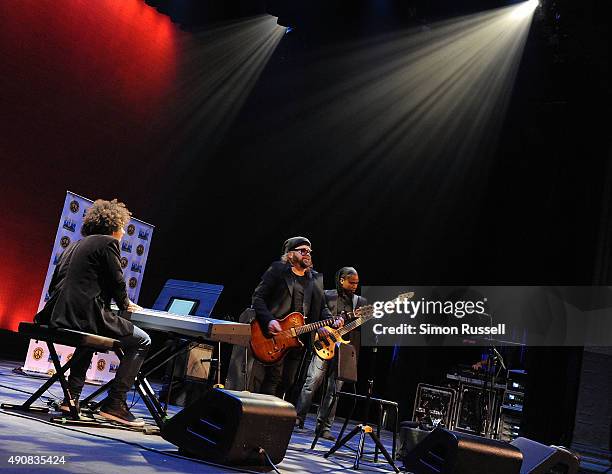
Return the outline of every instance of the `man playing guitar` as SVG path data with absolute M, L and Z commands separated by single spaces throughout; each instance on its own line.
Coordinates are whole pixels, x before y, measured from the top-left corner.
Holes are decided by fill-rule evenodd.
M 307 238 L 299 236 L 288 239 L 283 245 L 281 261 L 273 262 L 262 276 L 261 281 L 254 291 L 252 298 L 252 306 L 255 311 L 257 320 L 262 329 L 270 335 L 280 333 L 282 329 L 279 320 L 293 312 L 298 312 L 304 315 L 306 324 L 333 317 L 326 304 L 323 286 L 323 276 L 313 269 L 311 243 Z M 286 357 L 274 364 L 264 366 L 264 377 L 260 392 L 266 394 L 275 395 L 281 398 L 290 391 L 295 382 L 306 348 L 300 347 L 289 351 Z M 308 347 L 311 343 L 311 337 L 304 334 L 303 341 Z M 327 335 L 327 329 L 319 329 L 319 336 Z
M 298 425 L 302 426 L 312 403 L 312 398 L 324 379 L 327 379 L 325 395 L 319 413 L 317 424 L 317 429 L 323 439 L 336 440 L 331 431 L 337 402 L 332 404 L 334 392 L 341 390 L 342 382 L 336 380 L 336 360 L 324 360 L 313 353 L 304 384 L 296 408 L 298 416 Z M 328 305 L 334 316 L 340 316 L 344 314 L 353 313 L 354 310 L 367 304 L 366 299 L 355 294 L 359 283 L 359 276 L 354 267 L 343 267 L 336 274 L 336 290 L 326 290 L 325 294 Z M 356 355 L 358 355 L 360 344 L 360 333 L 358 329 L 351 332 L 349 341 L 355 348 Z

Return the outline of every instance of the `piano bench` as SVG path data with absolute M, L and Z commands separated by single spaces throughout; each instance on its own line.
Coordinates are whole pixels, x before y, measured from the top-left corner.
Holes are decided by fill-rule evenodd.
M 79 331 L 60 328 L 51 328 L 47 326 L 32 323 L 20 322 L 18 332 L 28 338 L 75 347 L 85 347 L 90 348 L 97 352 L 106 352 L 120 347 L 120 342 L 114 339 L 93 334 Z
M 4 409 L 48 413 L 49 407 L 32 407 L 32 403 L 41 397 L 55 382 L 60 381 L 65 400 L 70 400 L 70 417 L 74 422 L 81 420 L 71 395 L 69 391 L 65 373 L 79 356 L 73 357 L 61 365 L 54 343 L 76 347 L 82 347 L 90 349 L 96 352 L 107 352 L 113 349 L 121 359 L 122 353 L 120 342 L 114 339 L 74 330 L 50 327 L 33 323 L 20 322 L 18 332 L 27 338 L 45 341 L 49 349 L 51 359 L 56 372 L 26 401 L 20 405 L 7 404 L 3 403 L 0 407 Z M 90 421 L 79 424 L 92 424 Z

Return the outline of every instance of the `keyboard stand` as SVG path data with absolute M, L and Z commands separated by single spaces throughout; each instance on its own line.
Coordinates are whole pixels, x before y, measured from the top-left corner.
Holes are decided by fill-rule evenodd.
M 172 351 L 166 358 L 152 367 L 153 361 L 158 358 L 162 354 L 170 350 L 173 344 L 167 343 L 159 350 L 146 359 L 134 382 L 134 386 L 138 392 L 150 413 L 155 421 L 156 425 L 160 428 L 168 418 L 167 411 L 167 402 L 165 407 L 161 404 L 154 391 L 147 379 L 148 376 L 163 365 L 197 345 L 203 339 L 199 338 L 197 340 L 189 339 L 185 339 L 185 336 L 176 334 L 171 332 L 167 334 L 172 337 L 171 341 L 178 339 L 181 341 L 176 349 Z M 81 406 L 95 410 L 100 406 L 101 402 L 94 402 L 95 398 L 108 389 L 113 379 L 97 389 L 91 394 L 81 401 Z

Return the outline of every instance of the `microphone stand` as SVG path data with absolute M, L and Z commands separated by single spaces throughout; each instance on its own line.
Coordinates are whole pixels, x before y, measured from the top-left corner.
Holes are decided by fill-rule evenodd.
M 497 367 L 498 361 L 501 367 L 500 370 L 507 370 L 502 357 L 494 344 L 490 333 L 489 336 L 488 357 L 486 368 L 487 372 L 483 386 L 483 397 L 486 397 L 485 408 L 486 412 L 484 430 L 484 435 L 487 439 L 493 437 L 492 431 L 494 422 L 494 410 L 495 400 L 497 396 L 497 389 L 496 385 L 498 372 Z M 488 314 L 489 318 L 489 327 L 492 328 L 493 324 L 493 319 L 492 315 Z M 487 390 L 487 383 L 490 382 L 490 390 Z

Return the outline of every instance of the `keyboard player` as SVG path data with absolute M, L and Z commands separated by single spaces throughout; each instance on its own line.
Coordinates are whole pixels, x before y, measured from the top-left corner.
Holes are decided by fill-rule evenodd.
M 129 426 L 144 426 L 144 420 L 135 418 L 127 407 L 126 396 L 132 385 L 149 349 L 151 341 L 147 333 L 129 321 L 110 311 L 111 298 L 121 310 L 135 311 L 141 308 L 129 300 L 121 267 L 119 244 L 125 232 L 124 227 L 129 221 L 131 214 L 124 204 L 116 201 L 96 200 L 85 214 L 82 230 L 84 238 L 69 245 L 61 255 L 54 272 L 49 290 L 50 298 L 43 309 L 35 317 L 36 323 L 48 325 L 53 328 L 66 328 L 118 339 L 123 347 L 124 354 L 107 397 L 100 406 L 100 415 L 110 420 Z M 75 357 L 81 351 L 89 351 L 72 365 L 68 379 L 70 396 L 79 409 L 78 401 L 85 381 L 86 372 L 91 362 L 93 352 L 86 349 L 76 348 Z M 64 400 L 60 409 L 68 412 L 70 400 Z

